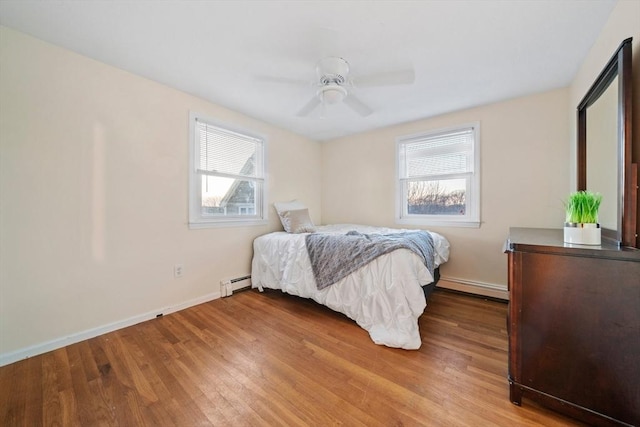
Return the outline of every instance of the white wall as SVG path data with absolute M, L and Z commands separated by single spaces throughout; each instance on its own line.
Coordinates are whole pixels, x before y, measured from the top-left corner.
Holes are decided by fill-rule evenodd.
M 325 223 L 349 222 L 398 227 L 394 222 L 395 162 L 395 137 L 479 121 L 481 129 L 481 228 L 428 227 L 448 237 L 452 245 L 450 261 L 442 267 L 441 272 L 445 281 L 482 286 L 488 295 L 494 295 L 493 289 L 506 290 L 507 278 L 507 259 L 501 250 L 510 226 L 543 227 L 560 228 L 564 220 L 563 201 L 569 189 L 569 148 L 566 142 L 569 138 L 567 107 L 568 89 L 560 89 L 536 95 L 524 97 L 435 117 L 324 143 L 322 149 L 323 163 L 322 186 L 322 218 Z
M 0 358 L 1 364 L 133 321 L 171 307 L 181 306 L 217 297 L 220 279 L 249 273 L 253 237 L 282 227 L 270 205 L 273 201 L 299 198 L 309 205 L 314 221 L 320 223 L 320 144 L 169 88 L 0 26 Z M 243 127 L 267 136 L 269 226 L 188 230 L 188 116 L 190 109 L 237 127 Z M 184 278 L 173 278 L 173 265 L 184 263 Z

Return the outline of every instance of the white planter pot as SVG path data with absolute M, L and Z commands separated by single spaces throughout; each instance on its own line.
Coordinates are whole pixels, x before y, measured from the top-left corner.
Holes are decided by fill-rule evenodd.
M 601 229 L 599 224 L 593 223 L 565 223 L 564 230 L 564 243 L 587 245 L 601 245 Z

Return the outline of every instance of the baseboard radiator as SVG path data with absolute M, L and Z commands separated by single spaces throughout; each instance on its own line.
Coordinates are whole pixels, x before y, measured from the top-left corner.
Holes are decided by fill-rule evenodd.
M 475 281 L 471 281 L 457 278 L 442 276 L 437 286 L 442 288 L 495 298 L 505 300 L 510 299 L 506 285 L 498 285 Z
M 439 287 L 475 294 L 487 296 L 501 299 L 508 300 L 508 292 L 505 286 L 490 284 L 447 277 L 443 276 L 438 283 Z M 239 277 L 220 280 L 220 297 L 226 297 L 232 296 L 234 292 L 244 291 L 251 288 L 251 275 L 247 274 Z
M 245 275 L 240 277 L 228 279 L 224 279 L 220 281 L 220 293 L 221 297 L 229 297 L 235 292 L 246 290 L 251 288 L 251 275 Z

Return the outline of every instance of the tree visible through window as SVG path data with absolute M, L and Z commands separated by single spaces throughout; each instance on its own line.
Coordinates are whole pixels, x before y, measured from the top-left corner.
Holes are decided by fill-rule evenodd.
M 466 205 L 465 201 L 466 191 L 463 189 L 457 189 L 447 188 L 447 186 L 439 181 L 419 181 L 408 183 L 407 208 L 409 214 L 442 215 L 465 215 L 466 211 Z

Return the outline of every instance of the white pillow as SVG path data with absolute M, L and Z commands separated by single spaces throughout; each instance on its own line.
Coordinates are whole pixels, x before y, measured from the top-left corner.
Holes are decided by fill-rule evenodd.
M 307 207 L 303 203 L 296 200 L 293 200 L 288 202 L 275 202 L 274 206 L 280 219 L 283 226 L 286 232 L 290 232 L 289 219 L 283 219 L 283 213 L 287 211 L 304 209 Z
M 316 229 L 311 219 L 310 220 L 308 209 L 300 209 L 298 210 L 294 210 L 284 211 L 282 215 L 283 221 L 283 225 L 286 221 L 289 227 L 289 232 L 294 233 L 311 233 L 316 231 Z

